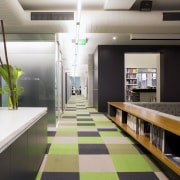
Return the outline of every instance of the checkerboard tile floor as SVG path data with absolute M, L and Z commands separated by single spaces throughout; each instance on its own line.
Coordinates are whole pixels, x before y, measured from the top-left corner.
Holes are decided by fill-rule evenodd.
M 48 130 L 48 144 L 47 153 L 45 156 L 38 174 L 36 180 L 42 179 L 43 180 L 120 180 L 159 180 L 164 180 L 168 179 L 153 162 L 148 156 L 148 152 L 145 150 L 122 131 L 103 114 L 96 111 L 96 109 L 87 105 L 87 100 L 81 96 L 72 96 L 70 100 L 66 106 L 65 111 L 57 129 L 53 129 Z

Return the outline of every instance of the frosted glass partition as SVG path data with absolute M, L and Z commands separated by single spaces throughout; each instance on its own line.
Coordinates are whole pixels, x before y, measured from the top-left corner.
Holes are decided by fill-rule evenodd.
M 19 61 L 19 66 L 21 66 L 26 73 L 21 79 L 20 81 L 20 85 L 24 86 L 25 91 L 24 92 L 20 97 L 19 101 L 19 105 L 24 107 L 48 107 L 48 124 L 54 124 L 55 118 L 55 79 L 54 68 L 55 66 L 53 58 L 53 56 L 48 56 L 50 57 L 39 58 L 39 60 L 35 59 L 30 61 L 24 62 L 26 61 Z
M 23 69 L 25 75 L 19 81 L 19 85 L 24 86 L 24 91 L 19 97 L 19 107 L 48 107 L 48 125 L 56 126 L 55 103 L 55 42 L 11 42 L 7 43 L 9 61 L 10 63 Z

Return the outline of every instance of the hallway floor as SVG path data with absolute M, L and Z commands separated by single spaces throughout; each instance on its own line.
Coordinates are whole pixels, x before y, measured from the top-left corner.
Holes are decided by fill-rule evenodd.
M 120 180 L 166 180 L 166 177 L 148 156 L 148 152 L 145 150 L 107 118 L 104 114 L 97 112 L 95 108 L 89 107 L 87 105 L 87 100 L 81 96 L 72 96 L 67 104 L 61 121 L 57 129 L 48 129 L 48 149 L 38 174 L 36 180 L 42 179 L 43 180 Z

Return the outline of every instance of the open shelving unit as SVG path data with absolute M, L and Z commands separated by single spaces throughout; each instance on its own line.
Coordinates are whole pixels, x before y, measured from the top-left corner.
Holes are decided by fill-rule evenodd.
M 126 92 L 126 99 L 127 101 L 131 101 L 131 89 L 139 87 L 138 86 L 138 79 L 137 77 L 138 73 L 138 69 L 136 68 L 126 68 L 125 74 L 126 80 L 125 90 Z
M 174 172 L 180 177 L 180 121 L 175 120 L 164 116 L 149 110 L 145 108 L 137 107 L 134 106 L 129 103 L 117 102 L 108 102 L 108 117 L 122 129 L 127 133 L 150 152 L 157 158 L 167 166 Z M 145 124 L 148 125 L 145 129 Z
M 127 89 L 129 89 L 137 87 L 138 83 L 137 81 L 138 79 L 137 80 L 138 69 L 136 68 L 127 68 L 126 71 L 126 83 Z

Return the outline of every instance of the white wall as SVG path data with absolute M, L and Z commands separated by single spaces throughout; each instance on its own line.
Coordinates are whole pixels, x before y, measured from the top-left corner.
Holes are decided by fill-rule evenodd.
M 48 58 L 48 60 L 53 60 L 54 62 L 55 56 L 55 43 L 53 42 L 8 42 L 6 43 L 8 56 L 9 62 L 9 64 L 16 65 L 17 62 L 18 64 L 18 61 L 24 61 L 24 63 L 27 61 L 31 62 L 31 60 L 35 60 L 36 59 L 43 62 L 43 58 L 45 62 Z M 0 43 L 0 55 L 3 62 L 4 63 L 6 63 L 4 52 L 3 43 Z
M 160 54 L 158 53 L 140 53 L 142 54 L 138 53 L 126 53 L 125 56 L 125 68 L 157 68 L 157 60 L 158 62 L 160 58 Z
M 88 76 L 87 72 L 83 72 L 83 73 L 80 78 L 81 82 L 81 94 L 85 97 L 87 97 L 87 88 L 88 80 Z

